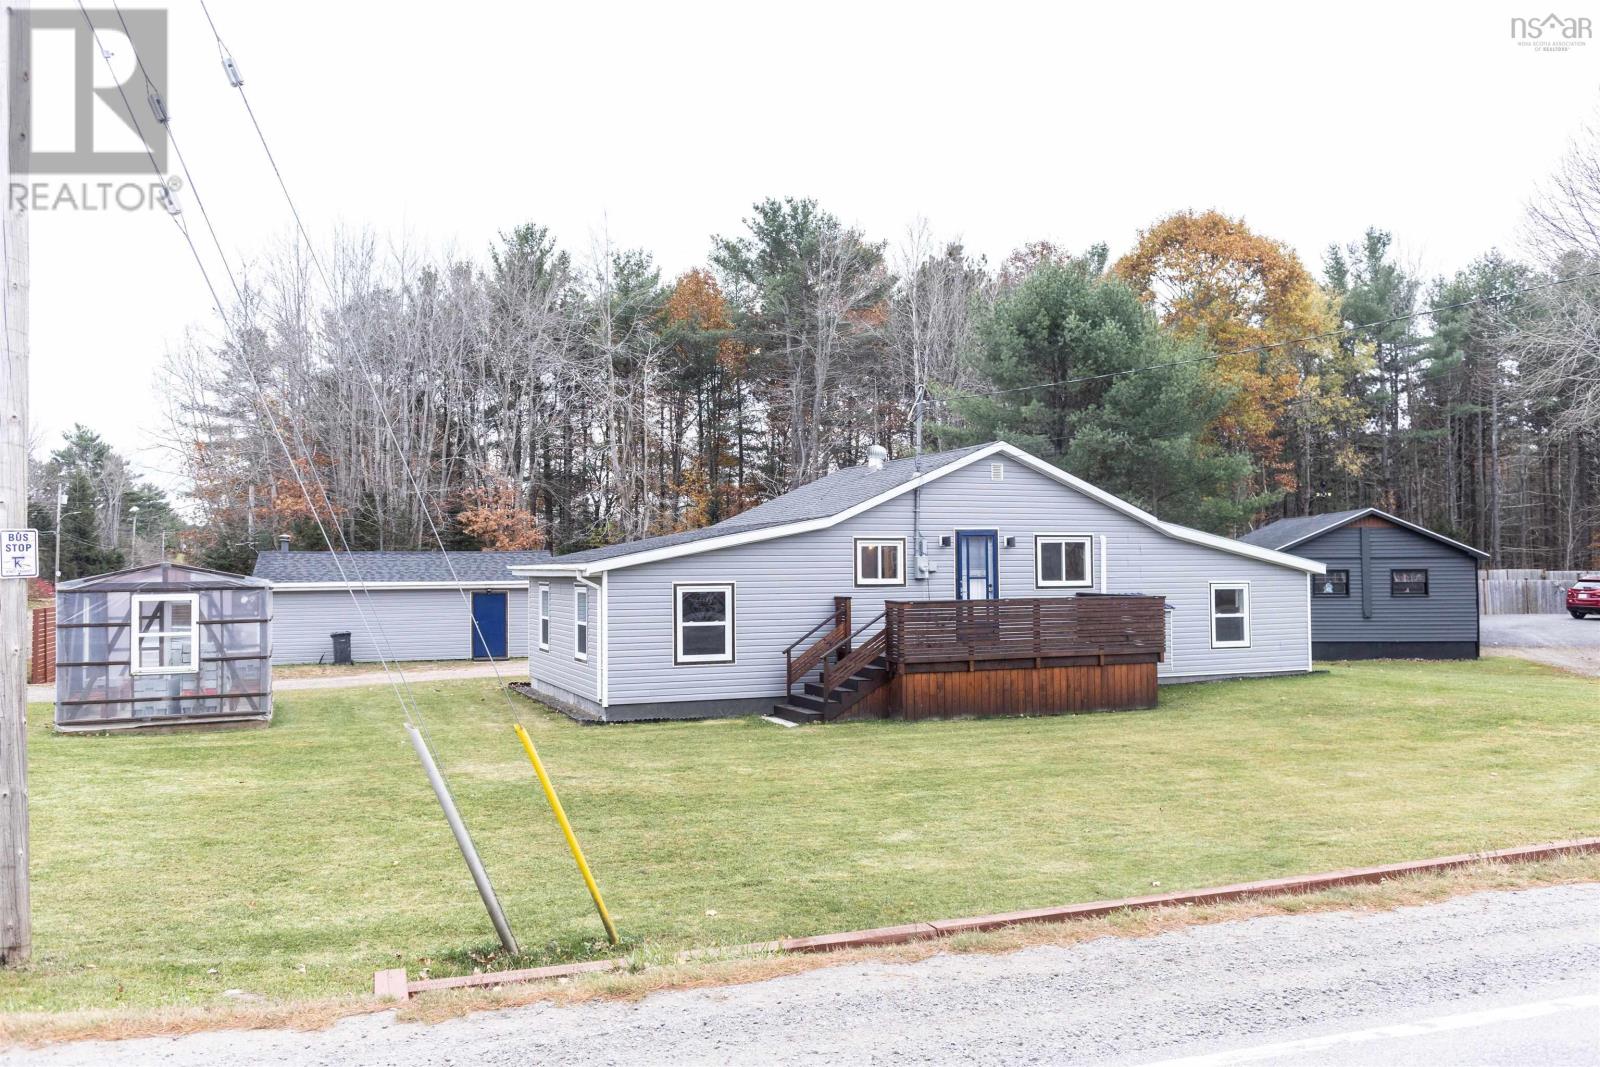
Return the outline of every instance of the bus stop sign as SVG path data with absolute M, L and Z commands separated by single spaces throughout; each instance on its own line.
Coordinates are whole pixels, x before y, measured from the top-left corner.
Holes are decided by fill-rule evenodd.
M 0 578 L 32 578 L 38 576 L 38 533 L 36 529 L 0 530 Z

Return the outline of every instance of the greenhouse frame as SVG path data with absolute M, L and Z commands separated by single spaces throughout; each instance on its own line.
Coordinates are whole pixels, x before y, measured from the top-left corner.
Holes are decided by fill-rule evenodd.
M 271 587 L 266 581 L 177 563 L 161 562 L 59 584 L 56 597 L 57 675 L 55 728 L 66 733 L 205 724 L 265 724 L 271 720 Z

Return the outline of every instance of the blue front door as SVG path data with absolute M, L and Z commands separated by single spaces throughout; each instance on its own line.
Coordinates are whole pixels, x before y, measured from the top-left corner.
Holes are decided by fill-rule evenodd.
M 477 659 L 502 659 L 507 657 L 508 612 L 508 594 L 504 592 L 474 592 L 472 596 L 472 658 Z
M 994 531 L 956 531 L 956 599 L 969 600 L 998 599 L 998 534 Z

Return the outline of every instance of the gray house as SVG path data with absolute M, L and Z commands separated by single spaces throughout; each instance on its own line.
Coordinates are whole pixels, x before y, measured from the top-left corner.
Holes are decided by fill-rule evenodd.
M 273 663 L 333 662 L 333 633 L 349 633 L 354 662 L 378 662 L 380 641 L 386 658 L 400 661 L 521 657 L 527 654 L 527 582 L 512 575 L 508 566 L 549 560 L 545 551 L 481 552 L 339 552 L 289 551 L 287 538 L 280 538 L 278 550 L 259 554 L 252 574 L 269 582 L 275 595 L 272 642 Z
M 1294 552 L 1322 562 L 1327 572 L 1313 583 L 1312 616 L 1313 653 L 1319 659 L 1401 658 L 1436 659 L 1477 658 L 1479 651 L 1478 567 L 1488 554 L 1373 507 L 1276 521 L 1246 535 L 1240 540 L 1262 548 Z
M 887 603 L 951 605 L 952 628 L 997 627 L 999 615 L 979 615 L 979 606 L 1109 594 L 1146 594 L 1156 602 L 1155 648 L 1140 646 L 1162 682 L 1297 673 L 1311 669 L 1310 582 L 1324 567 L 1308 559 L 1167 523 L 1007 443 L 990 444 L 889 462 L 879 448 L 863 466 L 841 470 L 714 526 L 512 566 L 512 572 L 529 580 L 530 685 L 539 696 L 580 717 L 608 721 L 745 714 L 770 711 L 776 703 L 817 703 L 816 682 L 794 694 L 799 668 L 810 668 L 819 633 L 857 629 L 843 647 L 867 644 Z M 823 660 L 820 701 L 826 706 L 834 682 Z M 861 684 L 871 665 L 839 685 Z

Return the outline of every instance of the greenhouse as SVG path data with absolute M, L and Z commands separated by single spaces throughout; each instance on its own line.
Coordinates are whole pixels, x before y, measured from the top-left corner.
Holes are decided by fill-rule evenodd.
M 271 719 L 271 589 L 266 581 L 182 564 L 163 562 L 59 584 L 56 597 L 57 669 L 56 729 L 63 731 L 98 731 L 197 724 L 265 723 Z

